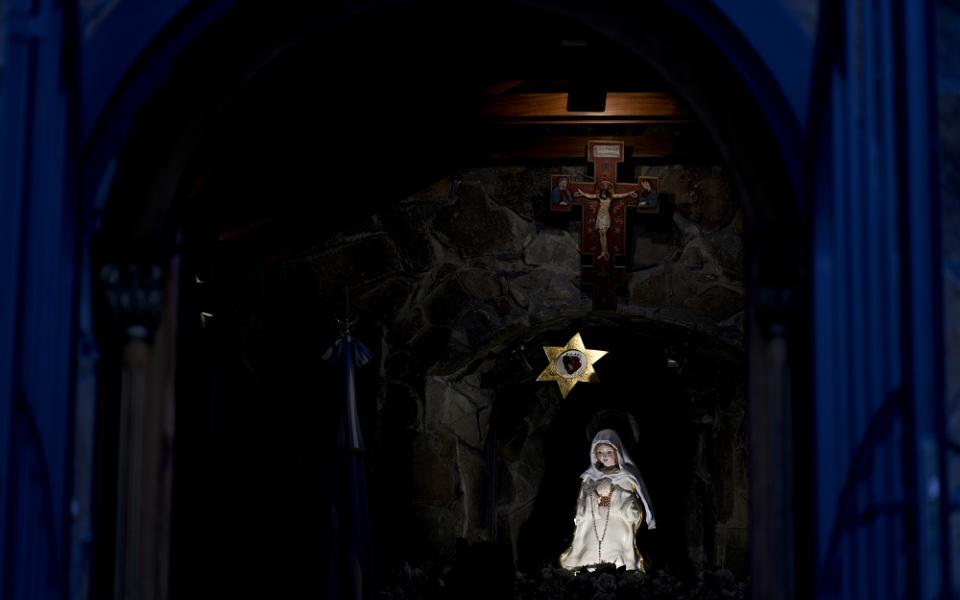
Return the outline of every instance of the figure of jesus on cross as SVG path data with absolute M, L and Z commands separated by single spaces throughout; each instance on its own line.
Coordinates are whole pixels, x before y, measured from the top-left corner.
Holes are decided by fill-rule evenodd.
M 630 197 L 638 199 L 639 195 L 636 191 L 620 193 L 615 192 L 615 183 L 608 181 L 601 181 L 598 185 L 598 193 L 586 193 L 580 189 L 575 190 L 574 197 L 583 197 L 593 200 L 598 200 L 595 227 L 600 239 L 601 249 L 598 259 L 603 260 L 610 260 L 610 255 L 608 250 L 607 233 L 611 225 L 610 212 L 610 207 L 612 200 Z
M 658 181 L 656 177 L 639 177 L 636 183 L 617 183 L 617 164 L 624 160 L 624 143 L 620 141 L 592 141 L 588 144 L 587 159 L 594 164 L 594 182 L 571 181 L 567 175 L 551 175 L 551 196 L 550 209 L 554 212 L 570 212 L 574 206 L 580 205 L 582 211 L 581 242 L 580 252 L 592 258 L 589 263 L 583 264 L 581 282 L 592 286 L 595 310 L 612 310 L 616 308 L 616 289 L 625 282 L 625 266 L 616 262 L 616 257 L 626 253 L 626 208 L 635 208 L 638 214 L 658 213 Z

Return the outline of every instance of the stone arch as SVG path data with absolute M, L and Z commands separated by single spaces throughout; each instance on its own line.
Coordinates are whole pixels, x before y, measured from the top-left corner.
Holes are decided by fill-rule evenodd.
M 754 498 L 760 519 L 753 546 L 754 557 L 763 564 L 776 563 L 791 568 L 792 529 L 791 490 L 795 476 L 789 437 L 764 434 L 788 423 L 795 409 L 789 401 L 798 383 L 776 386 L 791 368 L 796 381 L 803 381 L 807 367 L 803 359 L 803 342 L 793 338 L 794 326 L 809 318 L 803 296 L 802 271 L 806 248 L 802 227 L 803 212 L 790 175 L 790 158 L 783 153 L 795 132 L 778 137 L 783 132 L 757 120 L 758 111 L 748 76 L 712 51 L 713 45 L 688 21 L 665 4 L 625 9 L 626 13 L 600 13 L 582 4 L 564 3 L 550 7 L 524 2 L 516 6 L 529 7 L 580 22 L 626 48 L 661 72 L 711 133 L 744 203 L 748 259 L 744 276 L 751 294 L 747 315 L 752 379 L 750 394 L 752 444 L 771 450 L 751 473 L 767 483 Z M 196 114 L 183 105 L 163 105 L 170 96 L 160 92 L 140 112 L 140 124 L 126 142 L 99 243 L 107 255 L 124 253 L 134 243 L 172 236 L 170 224 L 180 218 L 172 209 L 175 199 L 182 198 L 198 173 L 194 150 L 201 145 L 203 112 Z M 660 21 L 663 29 L 636 36 L 623 22 Z M 168 89 L 174 91 L 189 87 L 183 82 L 199 82 L 198 72 L 186 67 Z M 256 65 L 251 70 L 233 70 L 235 84 L 259 72 L 265 61 L 247 58 Z M 230 84 L 202 88 L 214 98 L 231 97 Z M 679 35 L 691 41 L 683 52 L 671 54 L 671 42 Z M 477 321 L 476 331 L 482 332 L 489 314 L 478 308 L 472 315 Z M 712 86 L 721 83 L 729 85 L 722 102 L 717 102 Z M 171 123 L 180 124 L 179 135 L 168 137 L 160 129 Z M 332 22 L 316 16 L 304 29 Z M 290 31 L 268 33 L 286 41 Z M 373 202 L 364 214 L 383 208 Z M 803 452 L 802 445 L 794 444 L 794 451 Z M 135 204 L 130 198 L 142 198 L 146 201 Z M 267 44 L 272 50 L 287 45 Z M 180 208 L 190 211 L 189 201 Z

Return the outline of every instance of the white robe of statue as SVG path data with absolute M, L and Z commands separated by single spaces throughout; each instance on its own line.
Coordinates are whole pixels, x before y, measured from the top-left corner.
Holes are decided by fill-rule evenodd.
M 655 528 L 656 524 L 646 488 L 636 466 L 625 452 L 618 434 L 614 430 L 606 429 L 597 433 L 591 445 L 590 456 L 590 468 L 581 475 L 581 487 L 574 520 L 575 528 L 572 544 L 560 557 L 560 566 L 570 570 L 589 568 L 601 563 L 609 563 L 631 570 L 643 570 L 643 560 L 636 547 L 635 538 L 637 529 L 645 520 L 649 529 Z M 615 450 L 615 459 L 609 461 L 611 466 L 604 466 L 598 455 L 598 446 L 602 451 L 611 448 Z

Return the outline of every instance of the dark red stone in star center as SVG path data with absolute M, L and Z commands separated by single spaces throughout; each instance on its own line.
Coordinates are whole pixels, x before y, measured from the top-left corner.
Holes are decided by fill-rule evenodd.
M 582 365 L 582 361 L 578 356 L 572 355 L 568 355 L 563 357 L 563 365 L 567 372 L 571 375 L 575 373 Z

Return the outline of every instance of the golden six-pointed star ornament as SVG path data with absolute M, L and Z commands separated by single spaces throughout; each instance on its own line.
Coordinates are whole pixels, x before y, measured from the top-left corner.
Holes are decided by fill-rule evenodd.
M 548 361 L 547 365 L 536 381 L 557 381 L 564 399 L 578 382 L 598 382 L 598 377 L 593 366 L 595 362 L 607 354 L 606 350 L 586 349 L 579 331 L 562 347 L 543 346 Z

